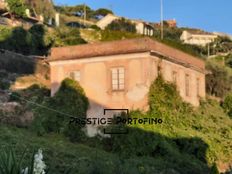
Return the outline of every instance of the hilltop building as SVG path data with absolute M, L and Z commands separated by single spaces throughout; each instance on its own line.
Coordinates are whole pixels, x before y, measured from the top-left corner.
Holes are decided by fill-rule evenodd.
M 0 0 L 0 25 L 4 25 L 16 27 L 17 26 L 22 26 L 26 28 L 30 28 L 32 26 L 36 24 L 46 24 L 46 22 L 45 23 L 44 19 L 43 15 L 37 15 L 35 12 L 28 9 L 27 8 L 25 12 L 26 16 L 25 18 L 19 18 L 11 19 L 11 17 L 7 7 L 7 4 L 5 0 Z M 49 25 L 57 26 L 57 28 L 60 24 L 60 17 L 59 13 L 56 13 L 53 18 L 50 19 L 51 23 L 47 23 Z
M 190 31 L 185 30 L 180 37 L 180 40 L 184 42 L 182 43 L 194 45 L 205 46 L 210 43 L 214 41 L 218 36 L 214 34 L 209 33 L 199 30 L 188 30 Z
M 164 25 L 165 25 L 170 28 L 172 28 L 177 27 L 177 23 L 175 19 L 171 19 L 169 20 L 165 20 L 163 21 Z M 155 23 L 155 25 L 153 26 L 157 27 L 155 28 L 160 27 L 161 23 Z

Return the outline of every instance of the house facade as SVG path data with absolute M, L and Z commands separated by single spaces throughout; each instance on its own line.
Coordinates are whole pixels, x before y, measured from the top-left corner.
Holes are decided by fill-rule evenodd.
M 53 48 L 49 60 L 51 75 L 51 92 L 53 96 L 56 93 L 61 83 L 65 78 L 69 77 L 79 82 L 84 89 L 90 102 L 90 110 L 95 113 L 104 108 L 118 108 L 137 109 L 148 110 L 148 94 L 150 85 L 157 77 L 160 72 L 166 81 L 175 83 L 180 94 L 183 99 L 195 106 L 199 106 L 199 99 L 205 97 L 205 65 L 204 61 L 165 45 L 147 38 L 139 38 L 141 39 L 136 39 L 116 41 L 67 47 Z
M 137 33 L 143 35 L 149 36 L 153 36 L 154 32 L 154 30 L 153 26 L 148 23 L 141 20 L 136 20 L 126 19 L 128 20 L 135 24 Z M 113 22 L 115 20 L 120 19 L 123 17 L 119 17 L 112 14 L 109 14 L 107 15 L 100 20 L 98 21 L 96 25 L 100 28 L 104 30 L 107 26 Z
M 203 46 L 205 46 L 210 43 L 214 41 L 218 36 L 213 34 L 199 31 L 185 31 L 187 30 L 183 31 L 182 36 L 181 34 L 180 40 L 187 44 Z
M 0 6 L 1 8 L 5 8 L 6 7 L 6 3 L 5 0 L 0 0 Z

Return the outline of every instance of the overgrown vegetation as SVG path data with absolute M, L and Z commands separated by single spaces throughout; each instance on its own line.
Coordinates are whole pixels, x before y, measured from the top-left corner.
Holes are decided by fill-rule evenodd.
M 13 29 L 6 27 L 0 27 L 1 34 L 0 39 L 0 48 L 12 51 L 26 55 L 48 55 L 50 48 L 54 46 L 59 46 L 74 45 L 86 43 L 86 41 L 85 40 L 81 38 L 80 33 L 78 29 L 65 27 L 47 31 L 49 30 L 43 25 L 34 25 L 28 30 L 25 29 L 21 27 L 11 28 Z
M 104 8 L 100 8 L 96 10 L 91 9 L 89 6 L 82 4 L 83 5 L 69 6 L 56 6 L 55 9 L 59 12 L 66 15 L 76 16 L 82 18 L 84 17 L 86 11 L 86 18 L 89 19 L 95 19 L 93 20 L 99 19 L 107 15 L 108 14 L 113 14 L 113 12 L 109 9 Z
M 101 41 L 111 41 L 125 39 L 135 38 L 142 37 L 142 36 L 135 33 L 128 32 L 116 31 L 107 30 L 103 30 L 102 32 L 101 30 Z
M 60 46 L 73 45 L 83 44 L 87 43 L 80 35 L 80 31 L 78 29 L 74 28 L 62 27 L 63 28 L 58 28 L 51 32 L 49 37 L 52 38 L 53 42 L 53 46 L 56 47 Z
M 207 71 L 206 78 L 206 90 L 209 95 L 211 95 L 222 98 L 229 92 L 231 91 L 232 87 L 232 72 L 231 68 L 226 67 L 223 62 L 223 58 L 222 60 L 221 57 L 217 57 L 213 59 L 207 61 L 206 67 L 208 72 Z
M 74 125 L 69 124 L 71 117 L 76 117 L 74 118 L 82 119 L 86 117 L 86 112 L 88 108 L 88 100 L 85 96 L 84 91 L 78 83 L 70 79 L 65 79 L 62 83 L 58 91 L 54 97 L 45 99 L 41 104 L 45 107 L 40 107 L 35 110 L 35 119 L 32 128 L 40 135 L 47 133 L 54 132 L 59 133 L 63 133 L 70 138 L 71 141 L 78 141 L 84 133 L 80 130 L 84 125 Z
M 70 168 L 73 173 L 92 173 L 97 171 L 100 173 L 151 173 L 161 172 L 167 174 L 171 172 L 183 174 L 192 173 L 204 174 L 211 172 L 211 166 L 218 162 L 226 163 L 230 162 L 231 156 L 231 141 L 232 135 L 231 128 L 232 124 L 231 120 L 217 102 L 211 100 L 203 101 L 197 110 L 182 101 L 173 84 L 165 83 L 160 76 L 151 86 L 149 95 L 150 111 L 146 113 L 139 111 L 134 111 L 129 114 L 130 118 L 162 118 L 163 124 L 143 125 L 125 125 L 129 130 L 129 134 L 125 135 L 113 135 L 109 138 L 96 137 L 87 139 L 78 124 L 68 128 L 69 116 L 84 116 L 87 108 L 87 99 L 83 96 L 83 91 L 77 83 L 69 79 L 65 80 L 54 97 L 47 97 L 33 100 L 31 95 L 38 93 L 34 90 L 28 95 L 23 97 L 33 101 L 44 107 L 29 104 L 31 109 L 35 111 L 36 117 L 32 128 L 43 137 L 38 137 L 27 130 L 2 127 L 0 132 L 1 144 L 6 144 L 14 142 L 32 147 L 42 148 L 45 152 L 45 158 L 52 173 L 61 173 Z M 70 140 L 75 142 L 74 144 L 69 142 L 64 136 L 68 136 Z M 29 139 L 25 137 L 32 137 Z
M 229 93 L 225 98 L 223 103 L 223 107 L 226 113 L 232 118 L 232 93 Z
M 28 108 L 33 110 L 36 117 L 32 126 L 32 130 L 35 130 L 39 137 L 27 130 L 12 128 L 1 127 L 0 136 L 1 144 L 8 144 L 14 142 L 28 146 L 31 148 L 42 148 L 45 152 L 45 158 L 52 173 L 64 173 L 68 168 L 74 173 L 91 173 L 94 171 L 101 173 L 124 173 L 128 174 L 141 173 L 155 173 L 159 172 L 166 173 L 194 173 L 203 174 L 211 172 L 211 166 L 215 166 L 217 162 L 229 163 L 231 158 L 231 131 L 232 122 L 228 115 L 226 115 L 220 105 L 214 101 L 209 100 L 201 102 L 201 105 L 197 110 L 182 101 L 174 85 L 164 82 L 162 78 L 158 77 L 156 81 L 151 85 L 149 96 L 150 111 L 146 113 L 138 111 L 132 111 L 129 116 L 132 118 L 159 118 L 163 120 L 163 124 L 143 125 L 123 125 L 129 130 L 129 134 L 125 135 L 113 135 L 109 138 L 87 138 L 81 130 L 82 126 L 77 124 L 69 125 L 70 116 L 76 116 L 84 119 L 88 105 L 87 99 L 78 83 L 68 79 L 64 80 L 59 90 L 54 97 L 50 97 L 37 87 L 32 87 L 27 93 L 21 94 L 21 97 L 39 104 L 35 105 L 29 103 Z M 69 142 L 63 136 L 68 137 L 74 144 Z M 38 97 L 33 97 L 34 94 L 38 94 Z
M 120 18 L 122 19 L 117 19 L 115 20 L 106 27 L 106 30 L 119 31 L 123 32 L 127 32 L 136 33 L 136 28 L 135 24 L 134 24 L 128 20 L 124 18 Z
M 24 0 L 6 0 L 6 1 L 8 5 L 9 10 L 11 17 L 25 17 L 26 15 L 26 6 L 24 2 Z
M 1 30 L 5 33 L 0 33 L 2 34 L 2 38 L 0 41 L 0 48 L 20 53 L 27 55 L 46 55 L 51 46 L 52 42 L 52 40 L 47 37 L 46 36 L 46 27 L 42 25 L 34 25 L 28 30 L 25 29 L 21 27 L 9 28 L 4 28 Z

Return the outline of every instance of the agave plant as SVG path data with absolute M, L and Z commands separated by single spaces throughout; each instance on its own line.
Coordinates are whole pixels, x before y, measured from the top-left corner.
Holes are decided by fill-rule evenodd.
M 19 157 L 16 157 L 16 154 L 14 150 L 10 148 L 5 148 L 7 149 L 1 150 L 0 155 L 0 174 L 45 174 L 45 172 L 44 170 L 46 166 L 44 162 L 41 160 L 43 159 L 42 150 L 39 150 L 38 153 L 36 153 L 34 152 L 31 158 L 29 166 L 24 168 L 22 164 L 25 162 L 26 153 L 26 149 Z

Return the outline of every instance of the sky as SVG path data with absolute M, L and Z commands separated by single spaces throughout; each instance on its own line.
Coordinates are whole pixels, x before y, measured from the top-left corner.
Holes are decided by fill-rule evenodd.
M 199 28 L 210 32 L 214 32 L 214 31 L 227 33 L 232 35 L 232 0 L 163 0 L 164 19 L 176 19 L 178 26 L 183 27 Z M 60 5 L 76 5 L 85 3 L 93 9 L 104 8 L 109 8 L 113 10 L 116 15 L 130 18 L 135 19 L 142 19 L 146 21 L 152 22 L 156 22 L 160 21 L 160 0 L 54 0 L 55 4 Z

